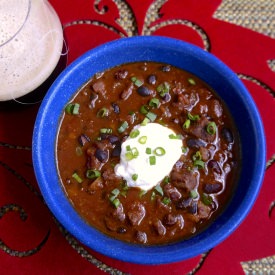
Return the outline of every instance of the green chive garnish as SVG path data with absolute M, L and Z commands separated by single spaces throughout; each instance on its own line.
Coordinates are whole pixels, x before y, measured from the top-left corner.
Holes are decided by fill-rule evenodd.
M 191 123 L 190 119 L 187 119 L 184 123 L 182 127 L 185 129 L 188 129 L 189 128 Z
M 95 179 L 101 176 L 101 175 L 100 171 L 94 169 L 90 169 L 86 171 L 86 177 L 89 179 Z
M 138 178 L 138 174 L 133 174 L 132 177 L 132 178 L 135 182 Z
M 145 144 L 147 140 L 147 136 L 141 136 L 138 140 L 139 143 L 141 144 Z
M 147 146 L 146 150 L 146 154 L 151 154 L 152 151 L 150 147 L 149 149 Z
M 74 172 L 72 175 L 72 176 L 78 183 L 82 183 L 83 181 L 81 177 L 76 173 L 78 172 Z
M 131 131 L 130 136 L 132 138 L 136 138 L 140 133 L 141 132 L 137 129 L 135 129 Z
M 170 198 L 166 197 L 164 197 L 162 201 L 163 204 L 167 205 L 171 202 Z
M 199 169 L 203 169 L 205 164 L 202 160 L 195 160 L 193 164 L 195 165 L 193 166 L 195 166 Z
M 158 117 L 157 116 L 156 114 L 152 112 L 148 112 L 146 115 L 146 116 L 151 122 L 156 121 L 154 120 Z
M 146 126 L 150 121 L 150 119 L 146 117 L 145 117 L 141 123 L 141 126 Z
M 142 81 L 136 77 L 132 77 L 131 80 L 134 84 L 135 86 L 139 87 L 143 85 L 143 81 Z
M 164 148 L 162 147 L 156 147 L 158 148 L 154 149 L 154 154 L 158 156 L 163 156 L 166 152 Z
M 97 117 L 101 117 L 102 118 L 108 116 L 108 112 L 109 113 L 107 108 L 103 107 L 105 108 L 101 108 L 97 113 Z
M 155 165 L 156 163 L 156 157 L 155 156 L 151 156 L 150 155 L 149 160 L 150 165 Z
M 162 197 L 164 194 L 164 193 L 162 188 L 159 184 L 155 186 L 154 190 L 156 190 Z
M 142 105 L 140 108 L 140 113 L 146 115 L 149 111 L 149 107 L 146 105 Z
M 165 82 L 161 84 L 157 87 L 157 92 L 159 92 L 160 96 L 163 97 L 165 97 L 163 96 L 167 93 L 169 93 L 170 87 L 169 83 Z
M 101 133 L 111 134 L 112 133 L 112 129 L 110 128 L 101 128 L 100 130 L 100 134 Z
M 160 102 L 158 98 L 152 98 L 149 102 L 149 106 L 154 108 L 158 108 L 160 104 Z
M 65 112 L 68 114 L 75 115 L 79 114 L 79 110 L 80 106 L 78 103 L 71 103 L 67 105 L 65 109 Z
M 188 78 L 188 80 L 189 84 L 194 85 L 196 85 L 196 83 L 194 79 L 192 78 Z
M 196 114 L 197 115 L 191 115 L 193 114 L 189 113 L 187 115 L 190 120 L 195 121 L 199 120 L 200 118 L 200 116 Z
M 120 133 L 123 133 L 128 127 L 128 122 L 126 121 L 124 121 L 120 126 L 118 129 L 119 134 Z
M 216 122 L 212 122 L 208 123 L 208 124 L 206 128 L 207 132 L 211 135 L 214 135 L 216 132 L 217 127 L 215 123 Z
M 190 196 L 192 199 L 196 199 L 198 197 L 198 193 L 197 190 L 193 189 L 195 190 L 191 190 L 190 192 Z

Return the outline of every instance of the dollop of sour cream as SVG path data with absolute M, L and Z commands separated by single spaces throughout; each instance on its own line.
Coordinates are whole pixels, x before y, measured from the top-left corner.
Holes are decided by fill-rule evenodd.
M 168 176 L 176 162 L 180 157 L 182 153 L 182 141 L 181 137 L 177 136 L 175 132 L 167 127 L 161 125 L 157 123 L 149 123 L 145 125 L 136 125 L 131 132 L 128 138 L 122 143 L 121 148 L 120 163 L 115 166 L 115 174 L 122 177 L 126 180 L 128 187 L 137 187 L 143 190 L 150 190 L 159 183 L 167 176 Z

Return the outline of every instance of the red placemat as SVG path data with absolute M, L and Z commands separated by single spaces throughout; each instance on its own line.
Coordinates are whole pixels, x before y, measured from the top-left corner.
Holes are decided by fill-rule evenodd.
M 85 247 L 64 230 L 54 218 L 43 201 L 33 173 L 31 154 L 32 131 L 39 104 L 18 108 L 0 109 L 0 274 L 104 274 L 104 272 L 112 274 L 212 274 L 248 274 L 264 272 L 275 275 L 275 188 L 274 184 L 275 168 L 275 129 L 272 125 L 275 117 L 275 2 L 271 0 L 260 1 L 252 0 L 224 0 L 202 1 L 186 0 L 182 1 L 172 0 L 127 0 L 51 0 L 50 2 L 57 12 L 63 25 L 68 51 L 68 64 L 84 52 L 105 42 L 124 37 L 136 35 L 160 35 L 172 37 L 193 43 L 217 56 L 237 73 L 252 95 L 261 114 L 266 134 L 267 148 L 266 174 L 260 194 L 250 214 L 237 230 L 225 241 L 205 254 L 189 260 L 167 265 L 153 266 L 145 266 L 121 262 L 101 255 Z

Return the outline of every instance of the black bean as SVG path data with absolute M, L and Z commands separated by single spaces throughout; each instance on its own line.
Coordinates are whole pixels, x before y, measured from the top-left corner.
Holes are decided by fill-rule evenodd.
M 117 233 L 122 234 L 126 233 L 127 232 L 126 228 L 122 227 L 120 227 L 117 229 Z
M 90 138 L 86 135 L 85 134 L 81 134 L 78 139 L 80 145 L 83 146 L 88 142 L 90 142 Z
M 186 198 L 188 199 L 183 199 L 179 200 L 176 204 L 176 207 L 179 209 L 185 209 L 190 206 L 192 202 L 192 198 Z
M 153 93 L 152 92 L 150 89 L 145 86 L 139 86 L 137 90 L 138 94 L 144 97 L 149 96 Z
M 227 127 L 224 127 L 221 132 L 222 137 L 229 143 L 232 143 L 234 140 L 233 135 L 230 129 L 226 128 Z
M 96 149 L 95 156 L 100 162 L 106 162 L 108 159 L 108 151 L 100 149 Z
M 156 84 L 156 76 L 154 75 L 149 75 L 148 79 L 147 79 L 149 84 L 154 85 Z
M 191 214 L 196 214 L 197 213 L 198 205 L 196 201 L 193 201 L 190 206 L 187 207 L 187 211 Z
M 164 72 L 169 72 L 171 70 L 171 66 L 170 65 L 166 65 L 164 66 L 160 69 Z
M 187 140 L 187 146 L 191 148 L 195 148 L 204 147 L 208 144 L 206 142 L 200 139 L 191 139 L 193 138 Z
M 120 143 L 116 144 L 112 152 L 112 157 L 116 157 L 120 156 L 121 152 L 121 143 L 119 142 Z
M 107 140 L 112 144 L 114 144 L 120 142 L 120 141 L 119 137 L 118 137 L 114 135 L 103 133 L 101 133 L 100 136 L 101 140 Z
M 217 182 L 218 183 L 206 183 L 203 188 L 204 192 L 208 194 L 215 193 L 217 193 L 221 191 L 222 189 L 222 184 Z
M 210 160 L 208 163 L 208 167 L 214 171 L 215 172 L 219 174 L 221 174 L 221 170 L 220 166 L 218 162 L 214 160 Z
M 119 114 L 120 113 L 120 109 L 118 105 L 119 104 L 113 103 L 111 104 L 113 109 L 116 114 Z

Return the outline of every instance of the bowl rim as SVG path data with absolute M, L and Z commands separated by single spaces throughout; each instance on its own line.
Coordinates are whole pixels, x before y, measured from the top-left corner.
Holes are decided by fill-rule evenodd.
M 160 264 L 176 262 L 194 257 L 207 251 L 220 243 L 232 233 L 240 225 L 251 209 L 258 195 L 264 175 L 266 154 L 266 148 L 264 130 L 260 115 L 252 98 L 242 82 L 230 68 L 212 54 L 190 43 L 172 38 L 156 36 L 138 36 L 127 38 L 121 38 L 101 45 L 85 53 L 70 64 L 53 83 L 42 102 L 37 115 L 33 132 L 32 155 L 35 174 L 41 192 L 47 205 L 56 218 L 65 228 L 83 244 L 106 256 L 127 262 L 142 264 Z M 187 240 L 165 245 L 146 247 L 141 245 L 124 243 L 104 235 L 87 224 L 76 212 L 68 200 L 58 177 L 56 163 L 53 163 L 55 154 L 55 140 L 62 108 L 62 102 L 67 102 L 77 90 L 87 82 L 90 77 L 81 72 L 82 68 L 94 62 L 104 55 L 116 52 L 122 49 L 132 49 L 141 44 L 154 52 L 158 48 L 164 48 L 170 51 L 180 51 L 186 55 L 195 55 L 198 60 L 206 60 L 222 74 L 226 74 L 233 88 L 239 90 L 243 101 L 249 106 L 248 112 L 253 119 L 253 131 L 257 145 L 255 157 L 255 172 L 251 180 L 251 184 L 243 201 L 231 216 L 232 222 L 224 221 L 222 225 L 212 225 L 203 232 Z M 112 67 L 110 62 L 106 60 L 104 67 Z M 53 114 L 50 106 L 58 107 Z M 65 86 L 69 93 L 61 93 Z M 46 145 L 50 148 L 49 152 L 45 152 Z M 82 83 L 74 83 L 81 79 Z M 100 66 L 100 62 L 95 64 Z M 79 225 L 83 230 L 79 230 Z M 66 209 L 68 213 L 62 210 Z

